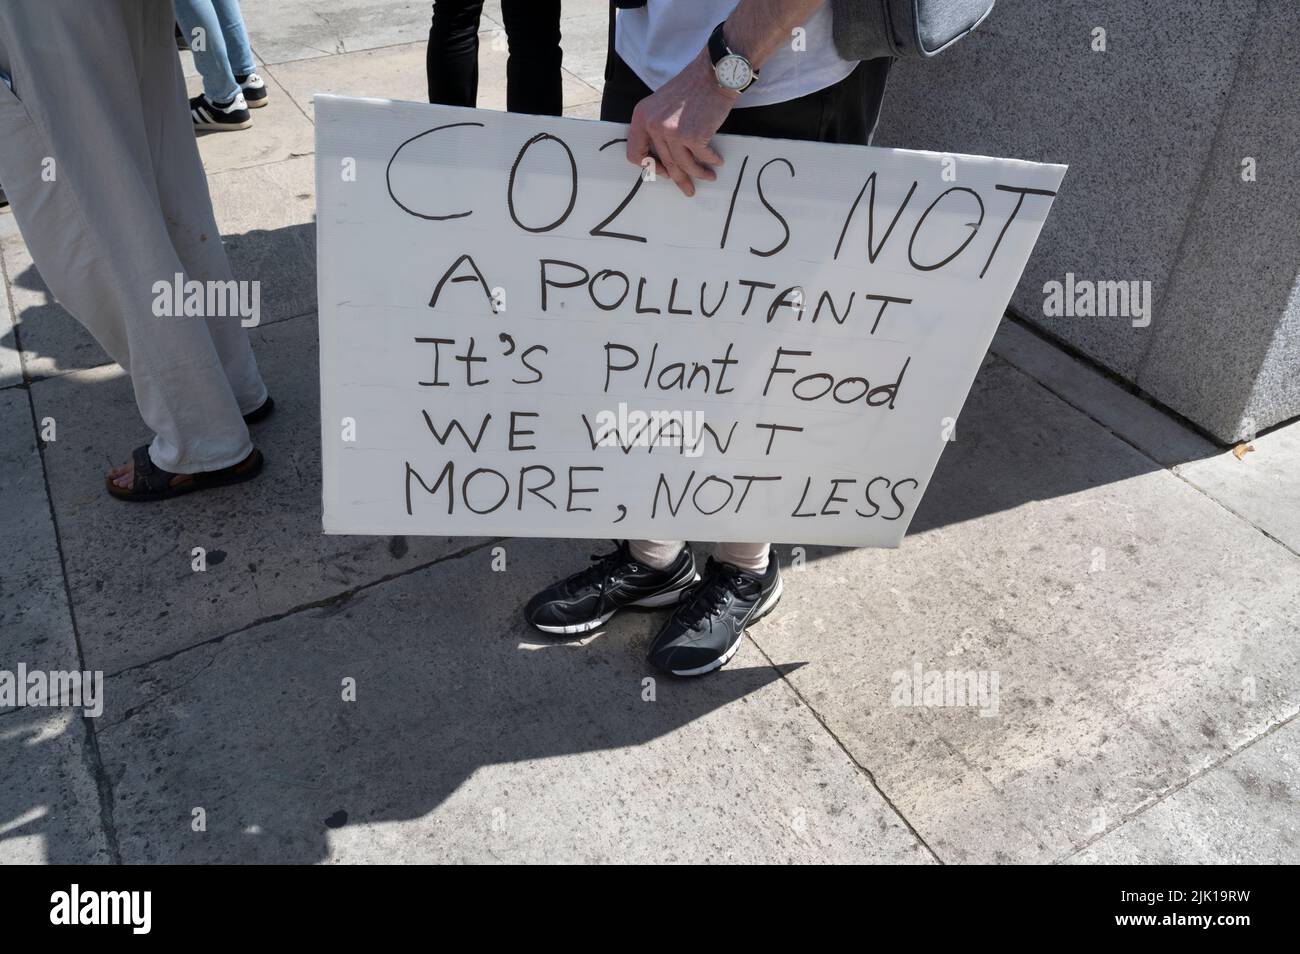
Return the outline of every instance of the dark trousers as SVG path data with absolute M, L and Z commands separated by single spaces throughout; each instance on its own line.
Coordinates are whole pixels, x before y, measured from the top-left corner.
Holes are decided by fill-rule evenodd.
M 879 117 L 892 58 L 881 58 L 861 62 L 848 77 L 829 87 L 796 99 L 769 105 L 733 109 L 719 131 L 724 133 L 863 145 L 869 145 Z M 630 122 L 635 104 L 653 92 L 611 48 L 607 61 L 606 79 L 601 107 L 601 119 L 623 123 Z
M 512 112 L 561 116 L 563 105 L 561 70 L 562 53 L 560 45 L 560 0 L 502 0 L 502 10 L 509 50 L 507 65 L 507 109 Z M 438 0 L 434 4 L 426 61 L 429 102 L 442 105 L 476 106 L 478 82 L 478 33 L 483 0 Z

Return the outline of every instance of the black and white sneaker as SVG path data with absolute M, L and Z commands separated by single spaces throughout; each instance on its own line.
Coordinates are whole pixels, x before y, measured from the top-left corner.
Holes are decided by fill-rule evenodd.
M 264 107 L 268 101 L 268 89 L 264 81 L 255 71 L 248 74 L 234 76 L 239 86 L 249 109 Z
M 709 558 L 701 581 L 687 594 L 652 643 L 647 658 L 658 669 L 680 676 L 699 676 L 720 668 L 738 651 L 745 628 L 769 612 L 780 599 L 782 584 L 776 553 L 771 552 L 766 572 L 760 576 Z
M 662 570 L 641 564 L 632 557 L 627 541 L 619 541 L 615 551 L 607 554 L 592 554 L 593 565 L 543 590 L 530 600 L 524 610 L 525 620 L 541 631 L 554 634 L 574 634 L 588 632 L 601 626 L 620 610 L 629 607 L 660 607 L 675 604 L 699 578 L 689 545 L 684 548 L 672 565 Z
M 253 123 L 244 98 L 240 92 L 228 103 L 216 103 L 208 99 L 204 93 L 188 100 L 195 129 L 227 131 L 249 128 Z

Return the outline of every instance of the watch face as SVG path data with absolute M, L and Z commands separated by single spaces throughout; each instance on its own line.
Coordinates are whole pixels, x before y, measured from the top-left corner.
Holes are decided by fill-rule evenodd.
M 744 57 L 734 54 L 729 54 L 720 58 L 715 66 L 715 71 L 719 85 L 725 88 L 735 90 L 741 90 L 749 84 L 752 77 L 752 71 L 749 63 Z

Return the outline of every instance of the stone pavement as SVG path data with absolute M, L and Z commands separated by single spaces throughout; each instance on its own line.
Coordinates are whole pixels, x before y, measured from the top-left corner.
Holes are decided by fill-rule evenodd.
M 9 214 L 0 215 L 5 294 L 0 300 L 0 536 L 0 668 L 103 670 L 106 702 L 100 718 L 48 707 L 0 710 L 0 862 L 391 861 L 1300 862 L 1300 424 L 1266 433 L 1240 461 L 1015 323 L 1004 322 L 909 536 L 899 550 L 781 549 L 789 571 L 781 611 L 755 628 L 730 667 L 705 681 L 658 681 L 647 701 L 643 652 L 660 616 L 634 614 L 579 642 L 544 643 L 519 622 L 521 601 L 555 572 L 606 544 L 577 541 L 332 537 L 320 535 L 311 96 L 316 90 L 422 100 L 427 3 L 245 0 L 244 10 L 272 97 L 250 131 L 201 138 L 214 201 L 237 276 L 262 280 L 264 316 L 253 343 L 280 409 L 256 434 L 270 461 L 263 480 L 154 507 L 128 508 L 103 495 L 100 474 L 146 437 L 124 376 L 47 294 Z M 605 33 L 605 0 L 566 0 L 566 97 L 573 115 L 596 115 Z M 999 678 L 996 708 L 894 705 L 895 674 L 917 667 Z M 504 105 L 498 6 L 490 1 L 483 24 L 483 105 Z M 191 572 L 191 547 L 207 548 L 208 572 Z M 57 422 L 57 440 L 37 440 L 47 417 Z M 358 686 L 355 703 L 340 698 L 347 678 Z M 506 572 L 490 572 L 494 552 L 505 554 Z

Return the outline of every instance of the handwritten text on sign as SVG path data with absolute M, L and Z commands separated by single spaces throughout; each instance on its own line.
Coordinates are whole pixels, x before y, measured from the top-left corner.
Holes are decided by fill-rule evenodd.
M 665 178 L 648 181 L 626 162 L 621 125 L 320 95 L 316 100 L 320 327 L 325 529 L 343 533 L 675 538 L 896 546 L 919 502 L 1060 183 L 1064 167 L 985 158 L 723 136 L 715 142 L 726 164 L 688 200 Z

